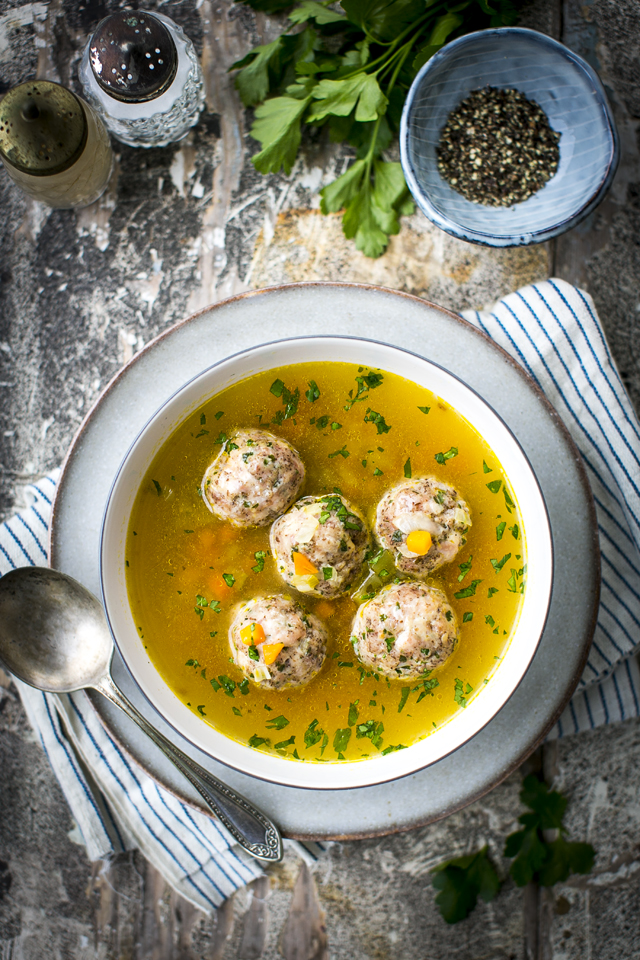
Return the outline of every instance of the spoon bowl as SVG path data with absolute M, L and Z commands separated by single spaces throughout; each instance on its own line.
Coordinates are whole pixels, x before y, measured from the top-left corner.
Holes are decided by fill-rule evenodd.
M 12 571 L 0 579 L 0 661 L 11 674 L 29 685 L 46 692 L 61 694 L 93 687 L 123 710 L 150 738 L 187 778 L 241 846 L 258 860 L 278 862 L 283 856 L 282 838 L 275 824 L 245 798 L 217 779 L 184 753 L 154 727 L 124 696 L 110 676 L 113 642 L 102 606 L 98 600 L 76 580 L 50 568 L 24 567 Z

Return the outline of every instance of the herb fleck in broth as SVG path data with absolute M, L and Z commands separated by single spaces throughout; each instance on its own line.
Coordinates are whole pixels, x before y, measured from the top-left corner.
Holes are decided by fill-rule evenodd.
M 210 399 L 175 431 L 156 456 L 140 488 L 131 515 L 126 551 L 128 592 L 133 615 L 145 647 L 161 676 L 186 705 L 225 735 L 258 749 L 301 760 L 356 760 L 401 749 L 430 734 L 484 688 L 508 644 L 519 611 L 526 578 L 526 562 L 520 518 L 498 460 L 478 433 L 454 410 L 429 391 L 395 375 L 341 363 L 322 362 L 296 365 L 258 374 Z M 350 642 L 350 628 L 357 606 L 348 595 L 334 601 L 297 594 L 280 579 L 269 551 L 269 527 L 239 529 L 212 516 L 202 499 L 199 486 L 206 469 L 235 429 L 261 426 L 288 440 L 299 451 L 308 473 L 303 494 L 324 495 L 338 490 L 365 514 L 373 527 L 376 505 L 386 490 L 406 477 L 434 476 L 453 485 L 470 506 L 473 524 L 458 555 L 427 581 L 445 590 L 460 625 L 460 643 L 446 664 L 419 681 L 377 679 L 360 666 Z M 330 638 L 322 672 L 303 686 L 267 692 L 245 678 L 232 661 L 227 634 L 235 604 L 250 597 L 281 593 L 292 595 L 325 622 Z

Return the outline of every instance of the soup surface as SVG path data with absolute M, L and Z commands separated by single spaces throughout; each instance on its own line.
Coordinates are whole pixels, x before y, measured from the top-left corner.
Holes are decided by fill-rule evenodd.
M 526 581 L 526 556 L 517 507 L 499 462 L 483 439 L 455 410 L 426 389 L 390 373 L 342 363 L 320 362 L 285 367 L 254 375 L 211 398 L 177 428 L 156 455 L 135 499 L 126 542 L 127 584 L 131 608 L 142 642 L 163 679 L 185 704 L 222 733 L 252 747 L 302 761 L 352 761 L 406 747 L 432 733 L 489 685 L 516 625 Z M 287 439 L 299 452 L 308 473 L 301 495 L 324 495 L 338 490 L 361 511 L 373 530 L 376 505 L 387 490 L 407 477 L 433 476 L 454 486 L 470 507 L 472 522 L 458 555 L 426 581 L 444 590 L 461 627 L 459 644 L 444 665 L 418 681 L 394 680 L 375 675 L 360 664 L 349 640 L 357 603 L 349 594 L 333 600 L 299 595 L 283 582 L 269 553 L 269 526 L 240 529 L 213 516 L 201 498 L 201 481 L 207 468 L 234 430 L 259 426 Z M 326 624 L 329 636 L 326 661 L 319 674 L 304 686 L 267 691 L 245 677 L 232 661 L 227 632 L 238 602 L 269 594 L 291 595 Z M 387 557 L 373 562 L 380 577 L 350 592 L 358 597 L 397 576 Z

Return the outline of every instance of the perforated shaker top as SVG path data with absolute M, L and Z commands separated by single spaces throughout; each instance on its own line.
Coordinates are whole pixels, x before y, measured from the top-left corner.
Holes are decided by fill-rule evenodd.
M 175 78 L 178 59 L 175 43 L 167 27 L 156 17 L 145 11 L 122 10 L 109 16 L 100 22 L 92 38 L 90 46 L 90 62 L 95 78 L 102 89 L 112 97 L 125 102 L 138 102 L 152 100 L 166 91 Z

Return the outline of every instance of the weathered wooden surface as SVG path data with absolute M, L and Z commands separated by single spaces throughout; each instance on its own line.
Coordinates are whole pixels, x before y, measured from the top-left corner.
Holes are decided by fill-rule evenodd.
M 0 170 L 0 513 L 20 502 L 23 485 L 59 462 L 86 410 L 119 366 L 158 332 L 205 304 L 243 289 L 298 279 L 349 279 L 380 283 L 425 296 L 454 309 L 484 306 L 515 287 L 555 272 L 592 292 L 634 401 L 640 405 L 640 178 L 638 166 L 640 7 L 636 0 L 530 0 L 521 22 L 562 39 L 601 71 L 622 137 L 622 164 L 610 195 L 586 223 L 552 244 L 524 250 L 493 251 L 454 241 L 417 215 L 408 219 L 383 258 L 370 262 L 343 239 L 338 219 L 318 214 L 318 191 L 346 157 L 323 141 L 308 144 L 291 178 L 258 176 L 247 159 L 256 146 L 247 135 L 248 122 L 226 69 L 254 43 L 274 37 L 277 24 L 225 0 L 152 1 L 143 5 L 172 15 L 196 42 L 207 80 L 207 110 L 198 126 L 180 145 L 145 152 L 118 145 L 116 169 L 107 195 L 81 212 L 51 211 L 24 199 Z M 517 890 L 509 880 L 498 898 L 456 927 L 445 926 L 434 905 L 428 870 L 439 861 L 486 844 L 504 876 L 503 842 L 519 814 L 517 775 L 481 801 L 440 823 L 399 836 L 334 846 L 312 872 L 291 855 L 208 919 L 175 895 L 137 853 L 93 866 L 87 862 L 64 800 L 7 679 L 0 674 L 0 960 L 326 960 L 507 960 L 632 960 L 640 955 L 640 724 L 633 721 L 549 746 L 533 759 L 568 796 L 571 833 L 597 846 L 596 871 L 549 891 Z M 0 2 L 0 91 L 35 74 L 75 85 L 78 57 L 86 35 L 117 0 Z

